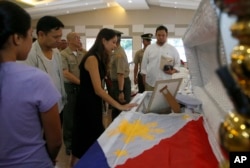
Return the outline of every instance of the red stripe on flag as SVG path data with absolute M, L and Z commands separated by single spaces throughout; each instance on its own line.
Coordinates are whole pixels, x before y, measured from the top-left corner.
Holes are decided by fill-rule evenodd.
M 203 120 L 202 116 L 199 120 L 195 121 L 191 121 L 188 123 L 174 135 L 172 137 L 164 139 L 158 144 L 150 149 L 145 151 L 140 155 L 134 158 L 129 159 L 122 165 L 115 166 L 117 168 L 133 168 L 137 167 L 150 168 L 184 168 L 182 167 L 189 168 L 216 168 L 219 164 L 213 152 L 209 143 L 207 134 L 203 126 Z

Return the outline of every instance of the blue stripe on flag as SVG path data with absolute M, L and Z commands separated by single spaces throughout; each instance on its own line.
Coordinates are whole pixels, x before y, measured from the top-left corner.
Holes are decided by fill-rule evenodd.
M 86 153 L 88 154 L 84 155 L 83 156 L 79 161 L 74 168 L 109 168 L 109 166 L 107 162 L 107 160 L 103 152 L 101 147 L 97 141 L 89 148 L 89 149 Z

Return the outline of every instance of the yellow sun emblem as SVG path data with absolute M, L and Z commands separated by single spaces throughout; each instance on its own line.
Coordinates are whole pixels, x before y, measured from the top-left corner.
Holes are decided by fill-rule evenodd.
M 140 119 L 135 120 L 131 122 L 125 119 L 123 119 L 116 129 L 112 130 L 108 133 L 110 135 L 108 136 L 113 136 L 117 134 L 121 134 L 124 135 L 124 136 L 123 140 L 125 144 L 129 143 L 135 140 L 135 138 L 139 137 L 145 140 L 154 140 L 154 138 L 155 138 L 153 134 L 160 134 L 164 132 L 164 129 L 155 128 L 158 124 L 157 122 L 143 123 L 142 123 Z
M 118 150 L 120 149 L 116 150 L 114 154 L 118 157 L 125 156 L 129 155 L 128 154 L 126 150 Z
M 191 118 L 190 117 L 189 115 L 183 115 L 182 118 L 183 120 L 187 120 Z

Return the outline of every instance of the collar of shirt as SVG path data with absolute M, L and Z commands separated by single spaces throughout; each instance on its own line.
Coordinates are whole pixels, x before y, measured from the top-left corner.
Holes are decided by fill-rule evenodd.
M 76 57 L 77 55 L 77 51 L 72 51 L 72 52 Z

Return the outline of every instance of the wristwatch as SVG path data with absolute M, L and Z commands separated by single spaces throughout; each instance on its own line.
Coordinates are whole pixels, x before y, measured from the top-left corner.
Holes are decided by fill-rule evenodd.
M 119 94 L 124 92 L 123 91 L 123 90 L 119 90 Z

